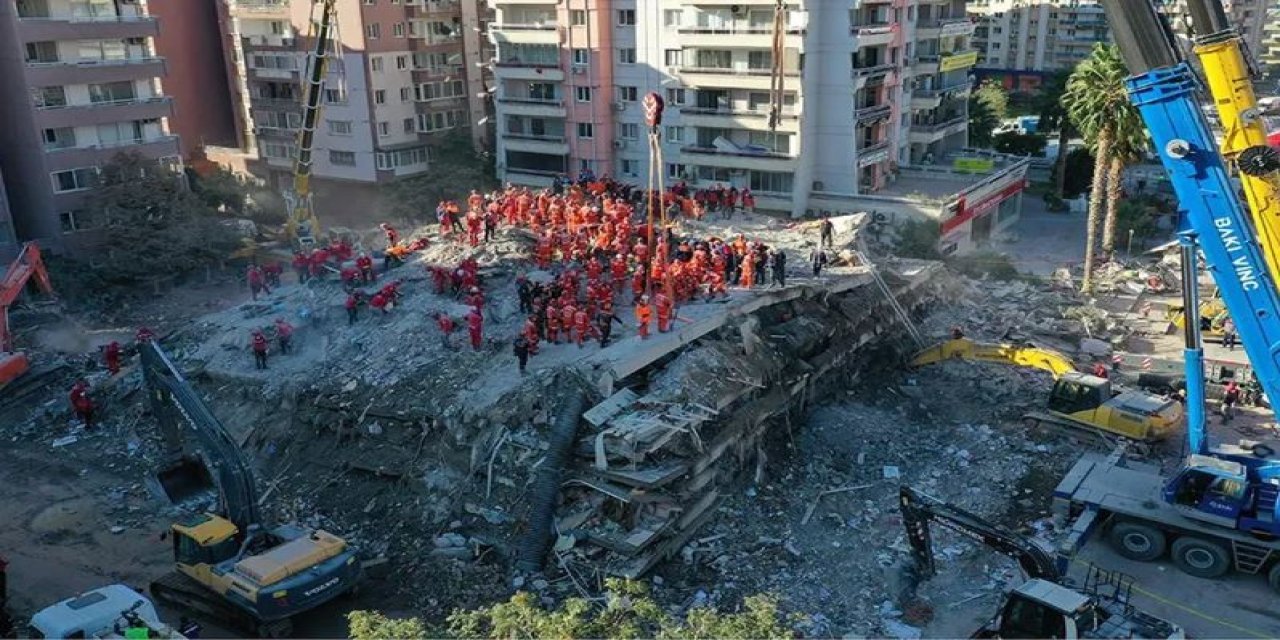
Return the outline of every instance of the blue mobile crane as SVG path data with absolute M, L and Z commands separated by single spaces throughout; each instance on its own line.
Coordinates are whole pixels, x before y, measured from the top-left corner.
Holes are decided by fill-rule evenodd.
M 1129 461 L 1120 450 L 1108 456 L 1084 455 L 1054 491 L 1054 513 L 1061 523 L 1070 523 L 1071 533 L 1060 551 L 1067 558 L 1095 532 L 1104 531 L 1119 554 L 1135 560 L 1153 561 L 1167 554 L 1187 574 L 1214 579 L 1234 569 L 1246 573 L 1265 573 L 1272 587 L 1280 591 L 1280 521 L 1275 510 L 1280 492 L 1280 463 L 1267 457 L 1270 452 L 1257 446 L 1208 446 L 1204 423 L 1203 358 L 1196 323 L 1187 323 L 1186 344 L 1189 457 L 1172 476 L 1165 476 L 1157 466 Z M 1247 215 L 1232 185 L 1230 172 L 1200 107 L 1200 86 L 1190 66 L 1182 58 L 1169 29 L 1150 0 L 1102 0 L 1116 42 L 1132 74 L 1126 82 L 1129 95 L 1145 123 L 1183 210 L 1182 227 L 1184 294 L 1195 309 L 1194 248 L 1199 245 L 1225 305 L 1237 325 L 1242 344 L 1268 397 L 1280 397 L 1280 298 Z M 1230 32 L 1218 0 L 1188 0 L 1199 38 L 1224 39 Z

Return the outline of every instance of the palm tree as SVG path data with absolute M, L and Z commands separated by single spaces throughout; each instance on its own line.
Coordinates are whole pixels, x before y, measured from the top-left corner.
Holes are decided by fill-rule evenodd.
M 1053 168 L 1055 178 L 1054 193 L 1060 200 L 1064 194 L 1066 173 L 1065 168 L 1067 149 L 1072 132 L 1072 128 L 1063 99 L 1070 73 L 1066 71 L 1059 71 L 1045 80 L 1033 100 L 1032 107 L 1040 118 L 1038 129 L 1045 131 L 1058 129 L 1058 149 Z
M 1133 141 L 1142 134 L 1141 120 L 1129 100 L 1124 82 L 1129 73 L 1115 45 L 1097 43 L 1089 57 L 1078 64 L 1069 77 L 1062 100 L 1069 118 L 1094 151 L 1095 166 L 1090 195 L 1086 237 L 1085 265 L 1081 288 L 1086 293 L 1091 291 L 1094 252 L 1099 224 L 1111 197 L 1118 200 L 1120 174 L 1134 148 Z M 1113 145 L 1122 140 L 1121 164 L 1113 167 Z M 1114 210 L 1109 217 L 1111 225 L 1109 231 L 1104 225 L 1104 235 L 1114 236 Z M 1114 176 L 1115 190 L 1108 192 L 1108 173 Z
M 1105 260 L 1110 260 L 1114 254 L 1117 214 L 1122 194 L 1121 183 L 1124 167 L 1141 160 L 1144 152 L 1149 146 L 1147 134 L 1135 108 L 1130 107 L 1117 112 L 1114 127 L 1107 175 L 1106 214 L 1103 225 L 1101 244 Z

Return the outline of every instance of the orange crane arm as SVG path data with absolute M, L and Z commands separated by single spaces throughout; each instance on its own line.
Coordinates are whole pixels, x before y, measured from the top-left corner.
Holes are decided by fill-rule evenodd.
M 27 282 L 34 277 L 40 289 L 52 297 L 54 293 L 48 273 L 44 266 L 38 246 L 35 242 L 28 242 L 23 247 L 18 256 L 8 268 L 3 279 L 0 283 L 0 352 L 8 353 L 13 351 L 12 336 L 8 324 L 8 308 L 21 293 Z

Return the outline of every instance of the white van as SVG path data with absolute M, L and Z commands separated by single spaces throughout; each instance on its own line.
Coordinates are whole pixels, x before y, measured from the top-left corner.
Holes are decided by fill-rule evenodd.
M 30 625 L 33 638 L 131 638 L 141 634 L 137 631 L 129 634 L 129 629 L 147 628 L 146 637 L 175 639 L 185 637 L 161 621 L 151 600 L 145 596 L 124 585 L 114 584 L 89 591 L 42 609 L 31 618 Z

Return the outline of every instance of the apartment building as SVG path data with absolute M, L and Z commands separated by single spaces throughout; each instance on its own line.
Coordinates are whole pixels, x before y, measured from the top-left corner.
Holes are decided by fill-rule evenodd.
M 79 231 L 93 227 L 93 215 L 83 207 L 98 168 L 121 152 L 137 152 L 152 158 L 179 160 L 178 139 L 167 128 L 173 105 L 163 92 L 161 82 L 166 73 L 166 63 L 154 50 L 159 23 L 148 13 L 146 0 L 0 0 L 0 117 L 7 125 L 0 129 L 0 161 L 16 233 L 21 239 L 41 239 L 56 250 Z
M 318 211 L 351 208 L 373 194 L 373 186 L 428 171 L 432 137 L 457 130 L 467 131 L 477 145 L 485 143 L 488 101 L 484 62 L 492 56 L 480 35 L 485 26 L 485 9 L 480 0 L 341 0 L 336 7 L 336 22 L 313 154 Z M 288 187 L 296 151 L 295 140 L 302 116 L 301 89 L 309 51 L 315 46 L 310 26 L 319 20 L 319 5 L 309 0 L 221 0 L 220 9 L 234 116 L 243 147 L 257 149 L 262 171 L 277 187 Z
M 788 2 L 780 59 L 773 55 L 773 1 L 677 0 L 489 0 L 496 17 L 488 32 L 497 48 L 494 66 L 498 128 L 497 149 L 500 178 L 519 183 L 544 186 L 560 173 L 576 174 L 585 169 L 644 184 L 649 176 L 649 149 L 641 99 L 652 90 L 665 96 L 667 107 L 661 133 L 664 177 L 669 183 L 681 178 L 697 185 L 730 184 L 753 189 L 761 208 L 801 215 L 822 201 L 877 193 L 889 187 L 900 165 L 937 163 L 966 144 L 969 69 L 978 57 L 968 44 L 975 28 L 961 0 L 808 0 Z M 783 117 L 775 131 L 768 128 L 771 79 L 776 68 L 783 76 Z
M 228 84 L 220 81 L 226 69 L 222 50 L 217 7 L 220 0 L 203 0 L 159 1 L 153 0 L 149 6 L 150 13 L 159 21 L 160 31 L 155 41 L 157 53 L 165 58 L 168 73 L 164 81 L 165 94 L 173 99 L 173 112 L 169 120 L 170 131 L 179 137 L 183 158 L 188 159 L 206 146 L 235 147 L 239 144 L 234 121 Z

